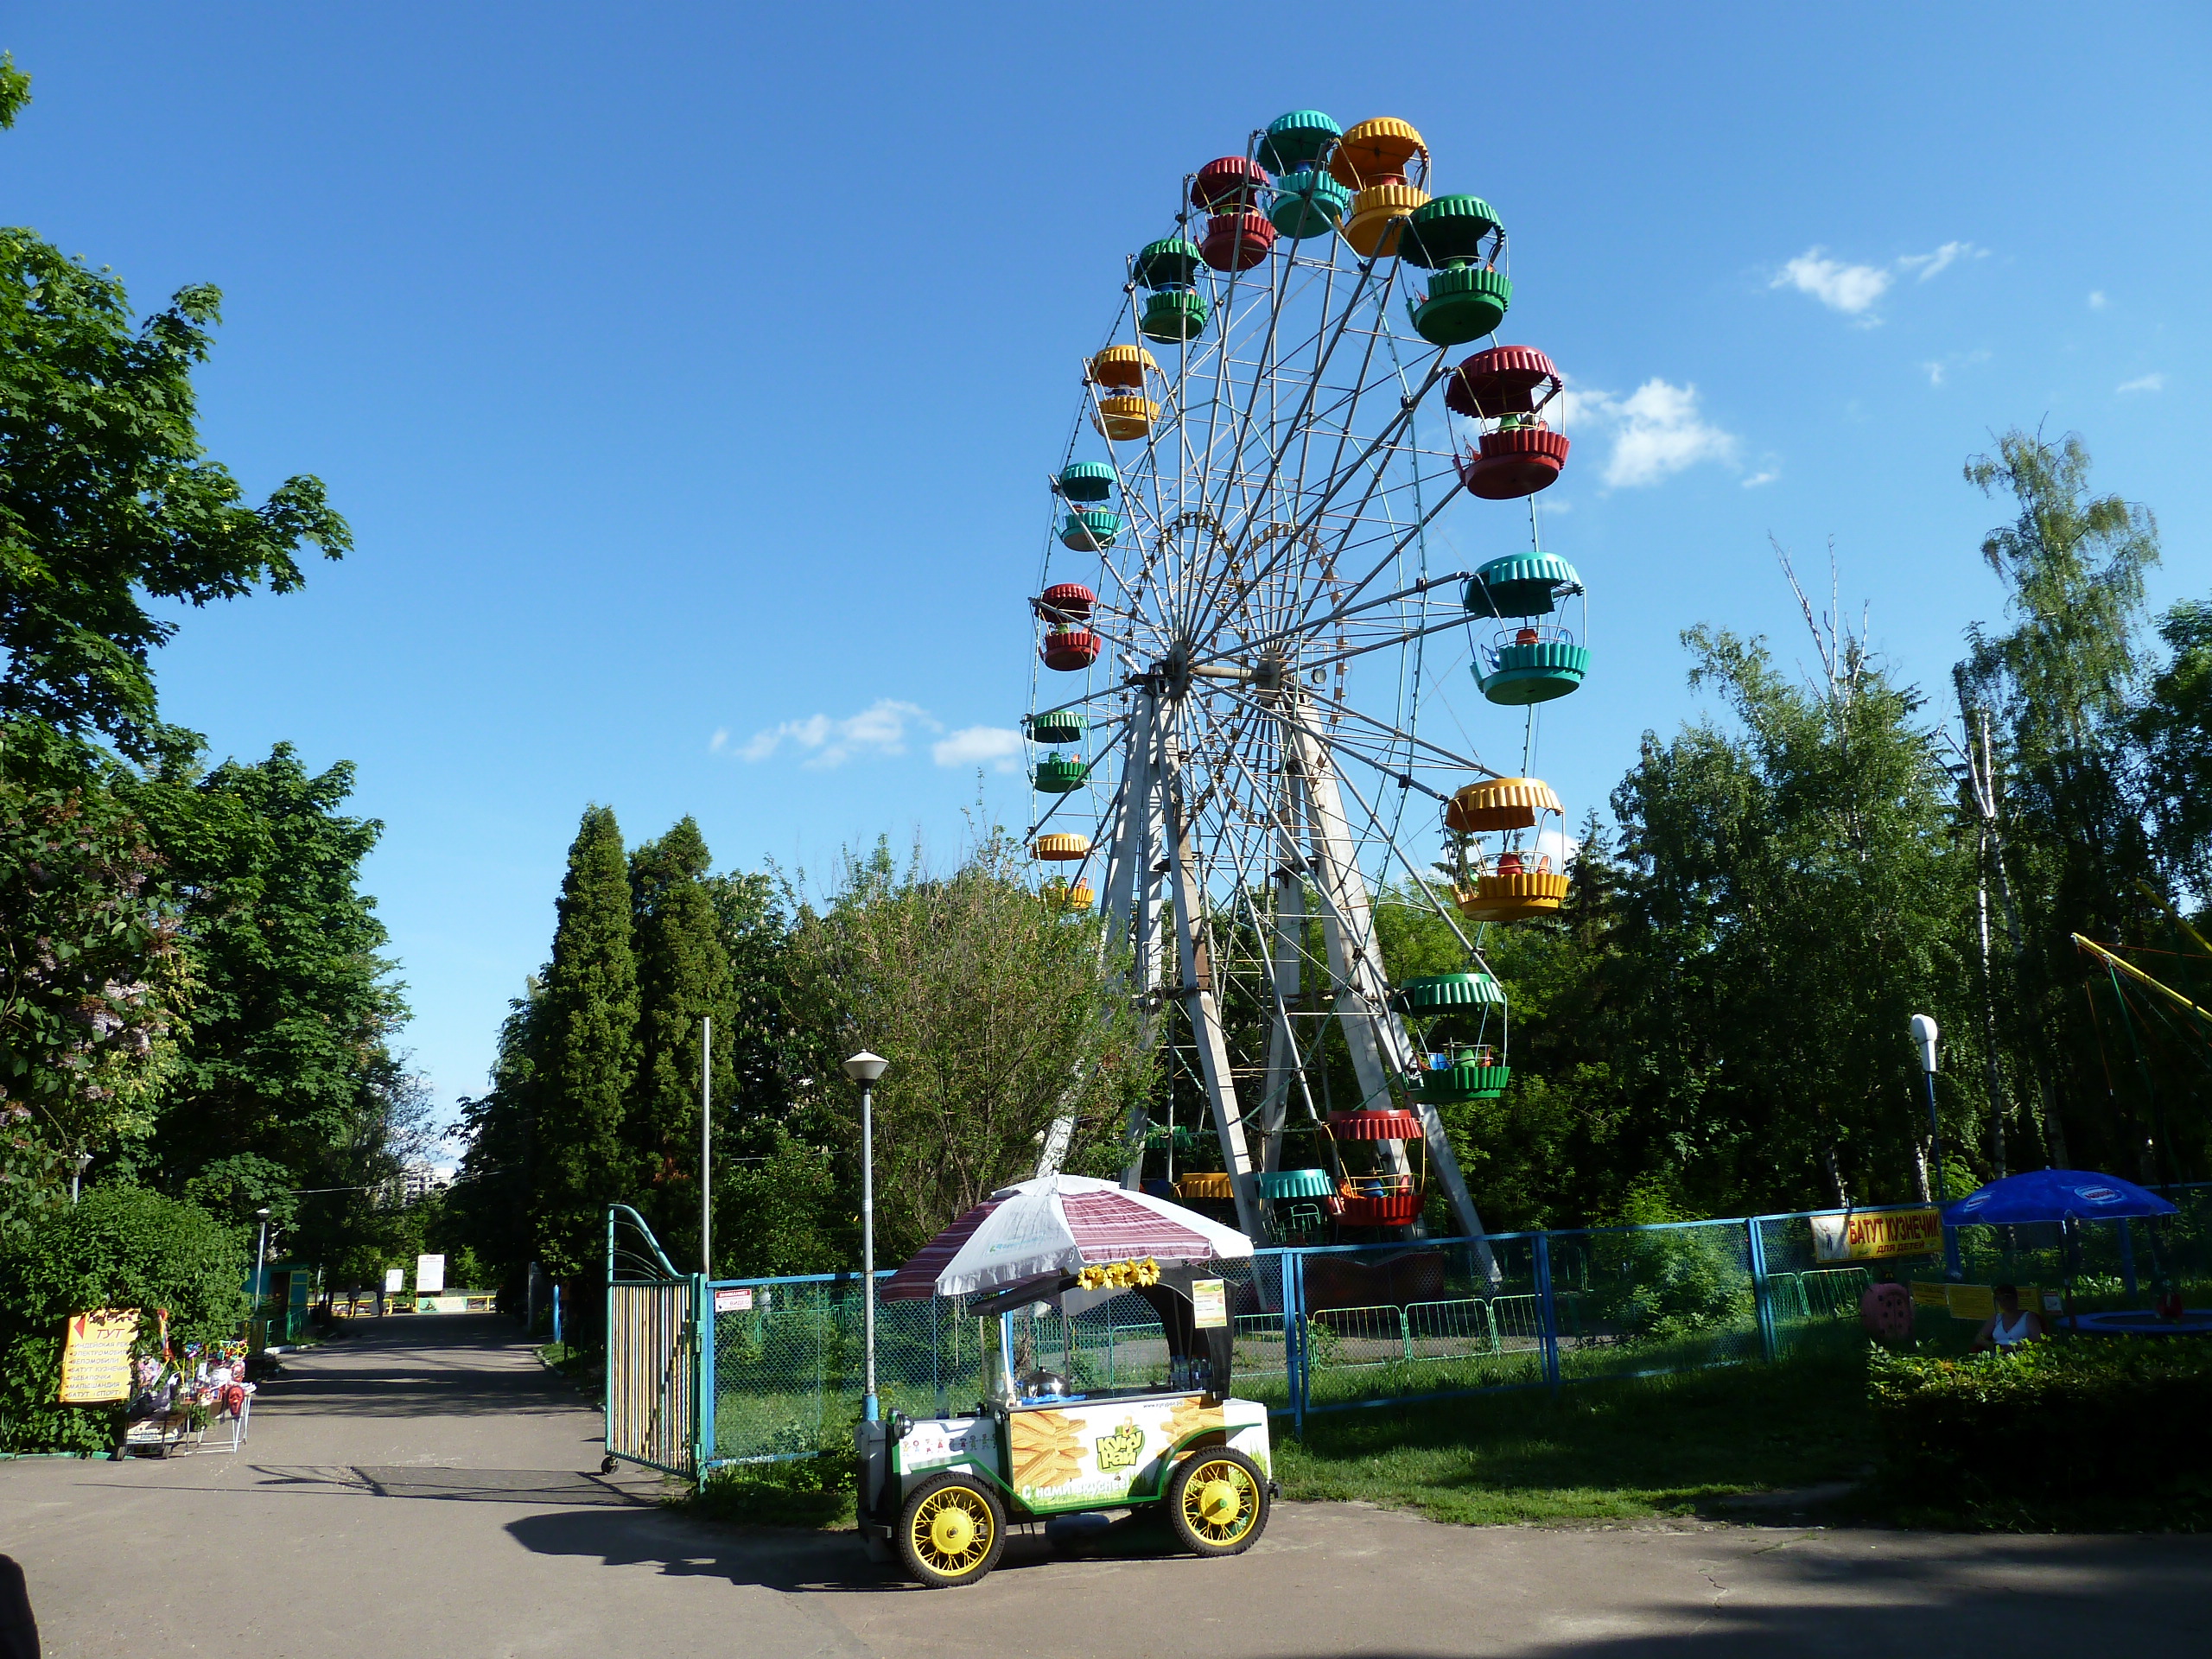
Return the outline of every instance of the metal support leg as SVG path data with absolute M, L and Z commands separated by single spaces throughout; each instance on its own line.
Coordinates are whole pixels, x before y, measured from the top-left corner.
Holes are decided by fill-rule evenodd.
M 1201 931 L 1202 900 L 1196 873 L 1196 853 L 1178 779 L 1171 773 L 1163 779 L 1167 809 L 1179 975 L 1178 994 L 1185 1004 L 1227 1173 L 1231 1183 L 1240 1229 L 1254 1238 L 1265 1237 L 1256 1180 L 1247 1150 L 1235 1087 Z

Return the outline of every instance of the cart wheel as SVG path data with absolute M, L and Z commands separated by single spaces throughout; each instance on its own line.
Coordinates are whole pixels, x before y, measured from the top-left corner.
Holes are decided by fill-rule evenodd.
M 1265 1529 L 1269 1510 L 1267 1480 L 1255 1463 L 1241 1452 L 1224 1448 L 1206 1450 L 1184 1459 L 1169 1482 L 1164 1505 L 1173 1530 L 1185 1547 L 1200 1556 L 1218 1557 L 1239 1554 L 1255 1542 Z
M 916 1491 L 904 1507 L 895 1536 L 899 1556 L 910 1574 L 930 1588 L 952 1587 L 978 1581 L 995 1566 L 1004 1548 L 1005 1522 L 1002 1503 L 988 1487 L 965 1476 L 947 1473 L 928 1482 Z

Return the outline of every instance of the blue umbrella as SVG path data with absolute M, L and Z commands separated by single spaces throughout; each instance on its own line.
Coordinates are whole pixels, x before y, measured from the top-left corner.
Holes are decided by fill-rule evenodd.
M 2093 1172 L 2047 1169 L 2012 1176 L 1985 1185 L 1944 1208 L 1944 1222 L 1954 1226 L 1974 1224 L 2005 1224 L 2162 1216 L 2177 1213 L 2177 1206 L 2141 1186 L 2116 1177 Z

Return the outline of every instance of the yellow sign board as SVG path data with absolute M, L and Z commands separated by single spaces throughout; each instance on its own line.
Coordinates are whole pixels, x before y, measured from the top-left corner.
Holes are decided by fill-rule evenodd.
M 140 1314 L 137 1309 L 99 1309 L 73 1316 L 67 1321 L 58 1403 L 89 1404 L 123 1401 L 130 1396 L 130 1352 L 137 1336 Z
M 1194 1325 L 1196 1329 L 1224 1328 L 1229 1325 L 1225 1281 L 1217 1279 L 1192 1281 L 1190 1287 L 1194 1315 Z
M 1832 1262 L 1936 1255 L 1943 1249 L 1941 1211 L 1932 1206 L 1849 1211 L 1811 1217 L 1816 1261 Z

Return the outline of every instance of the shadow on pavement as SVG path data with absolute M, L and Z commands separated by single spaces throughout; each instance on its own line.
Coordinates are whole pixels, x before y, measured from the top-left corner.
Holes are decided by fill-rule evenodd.
M 516 1322 L 498 1314 L 397 1316 L 345 1322 L 335 1338 L 311 1350 L 284 1357 L 283 1374 L 265 1383 L 258 1410 L 277 1406 L 289 1413 L 366 1418 L 556 1412 L 576 1409 L 581 1399 L 573 1383 L 541 1366 Z
M 654 1498 L 588 1473 L 573 1471 L 481 1469 L 417 1465 L 256 1465 L 252 1469 L 261 1478 L 261 1490 L 295 1490 L 322 1494 L 350 1491 L 373 1497 L 451 1501 L 513 1503 L 582 1508 L 652 1509 Z
M 702 1524 L 660 1509 L 649 1518 L 636 1513 L 620 1516 L 578 1511 L 528 1516 L 510 1522 L 505 1530 L 535 1554 L 593 1557 L 609 1567 L 655 1563 L 671 1575 L 720 1577 L 734 1582 L 792 1592 L 930 1592 L 904 1576 L 895 1566 L 869 1563 L 855 1534 Z M 1170 1540 L 1158 1528 L 1128 1531 L 1118 1524 L 1110 1534 L 1048 1541 L 1040 1526 L 1012 1529 L 995 1576 L 1085 1557 L 1179 1556 Z

